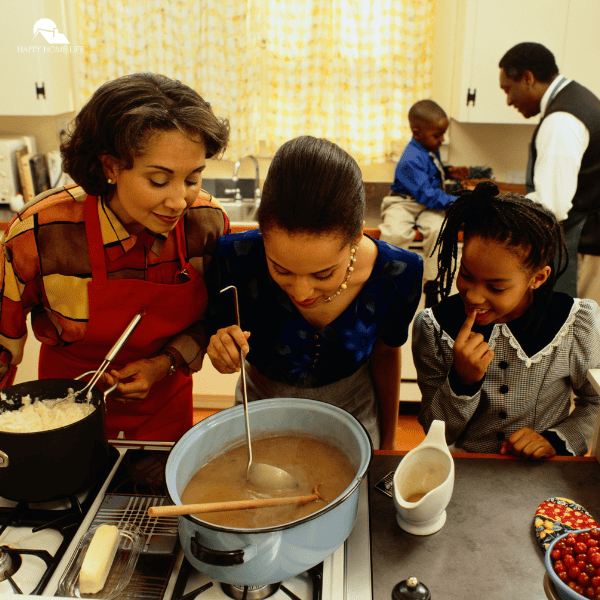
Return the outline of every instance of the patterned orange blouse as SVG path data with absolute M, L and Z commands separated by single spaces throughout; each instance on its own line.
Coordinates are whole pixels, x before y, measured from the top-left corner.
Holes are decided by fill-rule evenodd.
M 84 217 L 86 193 L 80 186 L 72 185 L 43 192 L 13 218 L 2 242 L 3 255 L 0 266 L 0 388 L 11 385 L 22 357 L 27 335 L 26 318 L 31 313 L 33 333 L 43 344 L 66 345 L 83 339 L 86 332 L 88 313 L 87 283 L 92 279 Z M 175 236 L 155 234 L 147 230 L 138 235 L 129 234 L 105 201 L 98 197 L 98 208 L 109 279 L 138 279 L 165 284 L 174 283 L 179 265 Z M 229 231 L 229 220 L 218 203 L 207 193 L 203 191 L 184 217 L 187 259 L 202 276 L 215 251 L 218 238 Z M 200 369 L 206 343 L 202 328 L 198 324 L 183 332 L 170 342 L 183 356 L 191 370 Z

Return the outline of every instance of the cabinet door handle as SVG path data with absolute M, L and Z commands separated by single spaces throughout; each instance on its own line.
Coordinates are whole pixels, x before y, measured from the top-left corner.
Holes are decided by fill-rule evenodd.
M 472 105 L 475 106 L 476 94 L 476 88 L 475 90 L 474 88 L 472 93 L 470 87 L 468 90 L 467 96 L 467 100 L 466 105 L 469 106 L 469 103 L 472 102 Z
M 39 99 L 41 95 L 45 100 L 46 96 L 45 89 L 45 85 L 43 81 L 40 88 L 37 83 L 37 81 L 35 85 L 36 87 L 36 98 Z

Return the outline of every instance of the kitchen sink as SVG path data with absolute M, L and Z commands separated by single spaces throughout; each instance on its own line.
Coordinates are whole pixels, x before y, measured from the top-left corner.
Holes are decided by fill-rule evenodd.
M 255 184 L 254 179 L 246 178 L 239 178 L 236 183 L 230 178 L 203 178 L 202 183 L 202 189 L 208 192 L 215 198 L 229 200 L 234 200 L 235 192 L 235 188 L 238 188 L 243 199 L 253 199 Z
M 255 214 L 258 206 L 254 199 L 255 183 L 254 179 L 238 179 L 236 183 L 230 178 L 205 178 L 202 182 L 202 188 L 213 196 L 220 203 L 227 214 L 232 225 L 257 226 Z M 236 187 L 238 188 L 242 199 L 237 200 L 234 198 Z
M 256 213 L 258 206 L 252 201 L 236 201 L 229 199 L 218 198 L 232 225 L 242 224 L 244 225 L 257 226 L 256 217 Z

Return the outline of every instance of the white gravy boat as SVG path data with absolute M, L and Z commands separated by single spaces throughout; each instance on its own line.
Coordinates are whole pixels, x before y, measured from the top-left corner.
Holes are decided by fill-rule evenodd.
M 440 530 L 446 520 L 446 508 L 451 499 L 454 483 L 454 462 L 447 445 L 445 437 L 445 423 L 440 420 L 434 420 L 426 437 L 419 445 L 403 457 L 395 472 L 393 480 L 393 498 L 397 513 L 397 522 L 402 529 L 415 535 L 428 535 Z

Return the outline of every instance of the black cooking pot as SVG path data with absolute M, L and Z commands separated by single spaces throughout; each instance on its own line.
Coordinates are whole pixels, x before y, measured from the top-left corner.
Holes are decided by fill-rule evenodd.
M 97 407 L 94 411 L 79 421 L 64 427 L 47 431 L 27 433 L 12 433 L 0 431 L 0 496 L 14 501 L 45 502 L 76 494 L 90 487 L 106 471 L 109 461 L 109 446 L 106 438 L 104 394 L 97 387 L 91 387 L 91 403 Z M 48 379 L 18 384 L 3 390 L 0 399 L 0 412 L 19 409 L 22 405 L 22 398 L 28 395 L 34 400 L 52 400 L 66 397 L 70 389 L 77 391 L 86 386 L 86 381 L 66 379 Z M 77 401 L 86 402 L 88 397 L 85 391 Z

